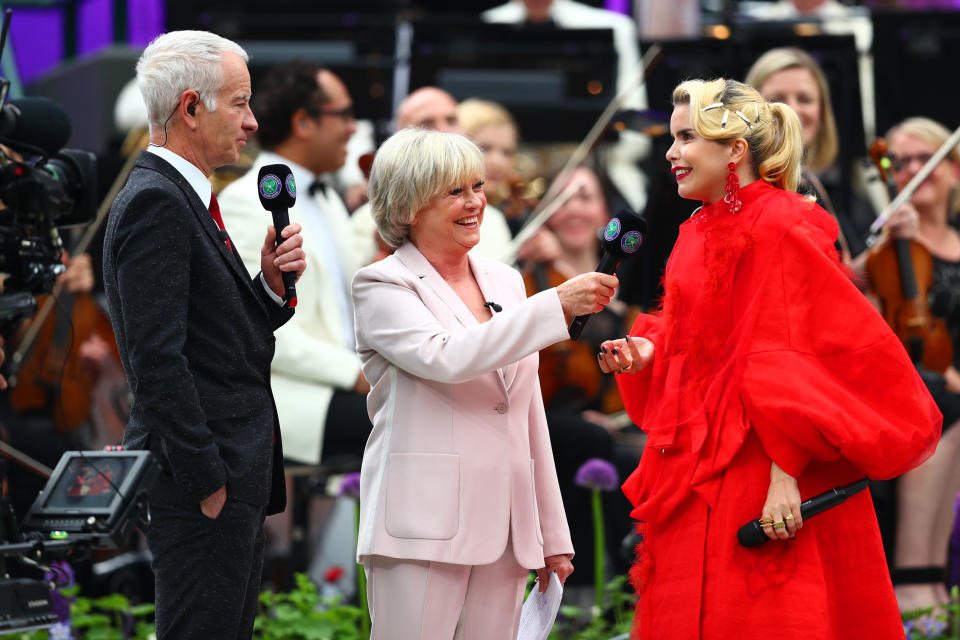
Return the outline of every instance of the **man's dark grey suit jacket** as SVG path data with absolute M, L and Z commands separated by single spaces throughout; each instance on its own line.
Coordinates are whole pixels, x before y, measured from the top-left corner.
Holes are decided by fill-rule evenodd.
M 144 151 L 111 207 L 104 245 L 104 278 L 111 320 L 134 400 L 124 438 L 125 448 L 152 450 L 187 496 L 198 503 L 226 483 L 228 496 L 267 508 L 267 514 L 283 511 L 285 500 L 280 433 L 270 383 L 270 367 L 274 349 L 273 332 L 293 315 L 268 297 L 257 275 L 251 278 L 238 256 L 227 247 L 211 215 L 184 177 L 162 158 Z M 264 230 L 270 221 L 265 213 Z

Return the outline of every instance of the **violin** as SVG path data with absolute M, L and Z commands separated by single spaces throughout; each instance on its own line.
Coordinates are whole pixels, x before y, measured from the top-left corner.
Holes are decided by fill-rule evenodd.
M 53 420 L 58 431 L 65 432 L 79 427 L 89 421 L 98 385 L 85 370 L 76 350 L 82 342 L 92 336 L 97 336 L 109 345 L 114 361 L 119 365 L 119 354 L 109 319 L 89 295 L 61 293 L 53 317 L 44 322 L 37 318 L 29 322 L 42 322 L 38 336 L 17 371 L 9 392 L 9 406 L 18 413 L 53 406 Z
M 888 236 L 870 249 L 866 263 L 867 277 L 870 289 L 880 299 L 882 316 L 904 344 L 913 362 L 933 371 L 943 372 L 953 363 L 953 346 L 944 320 L 932 315 L 927 304 L 928 293 L 933 284 L 934 261 L 928 250 L 918 242 Z M 887 186 L 892 201 L 897 199 L 896 187 L 888 170 L 889 166 L 888 148 L 885 140 L 879 139 L 872 144 L 869 152 Z

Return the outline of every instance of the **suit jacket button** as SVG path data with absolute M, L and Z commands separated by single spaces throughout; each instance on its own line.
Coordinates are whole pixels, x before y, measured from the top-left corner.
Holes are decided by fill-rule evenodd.
M 500 414 L 504 414 L 506 412 L 507 408 L 506 404 L 504 403 L 499 403 L 495 408 L 496 412 Z

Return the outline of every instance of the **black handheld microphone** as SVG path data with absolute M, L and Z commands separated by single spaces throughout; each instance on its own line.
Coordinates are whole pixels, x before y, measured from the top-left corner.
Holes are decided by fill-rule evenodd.
M 800 504 L 801 517 L 805 520 L 843 502 L 849 497 L 857 493 L 867 487 L 868 479 L 864 478 L 853 483 L 831 489 Z M 739 529 L 737 535 L 738 540 L 742 546 L 747 547 L 758 546 L 769 540 L 760 524 L 759 520 L 751 520 Z
M 258 177 L 258 193 L 261 204 L 264 208 L 271 212 L 276 233 L 276 246 L 282 243 L 281 231 L 289 225 L 288 209 L 295 205 L 296 199 L 296 186 L 294 177 L 289 167 L 283 164 L 272 164 L 261 167 Z M 285 306 L 289 308 L 297 306 L 297 296 L 295 286 L 296 274 L 292 272 L 283 272 L 282 277 L 285 290 Z
M 609 221 L 605 228 L 599 232 L 603 250 L 603 254 L 596 271 L 607 274 L 613 274 L 623 258 L 628 257 L 638 251 L 643 241 L 647 228 L 646 221 L 634 212 L 624 209 Z M 575 318 L 569 328 L 569 334 L 572 340 L 577 340 L 585 325 L 591 316 L 586 314 Z

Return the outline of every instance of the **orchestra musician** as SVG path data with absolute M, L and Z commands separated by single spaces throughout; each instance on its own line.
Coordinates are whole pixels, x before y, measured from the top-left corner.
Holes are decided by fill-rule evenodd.
M 945 579 L 949 538 L 953 527 L 953 501 L 960 489 L 960 388 L 959 357 L 960 337 L 960 243 L 956 215 L 960 201 L 960 151 L 955 147 L 913 193 L 908 201 L 896 214 L 914 217 L 920 222 L 906 238 L 921 245 L 932 257 L 932 283 L 928 298 L 933 301 L 928 311 L 945 321 L 953 351 L 953 359 L 943 372 L 922 369 L 923 377 L 944 418 L 942 435 L 935 454 L 921 466 L 906 473 L 897 480 L 897 515 L 892 577 L 900 608 L 905 611 L 939 605 L 948 601 Z M 886 135 L 891 163 L 891 174 L 898 190 L 902 190 L 951 135 L 943 125 L 927 118 L 912 117 L 894 126 Z M 871 275 L 871 282 L 878 286 L 884 284 L 883 278 L 899 281 L 899 270 Z
M 785 103 L 795 111 L 801 122 L 804 151 L 804 163 L 799 191 L 813 196 L 819 205 L 836 218 L 840 229 L 838 244 L 844 259 L 858 276 L 864 271 L 866 256 L 866 239 L 875 214 L 869 203 L 858 195 L 854 187 L 851 167 L 838 166 L 839 137 L 827 78 L 821 66 L 806 52 L 797 47 L 772 48 L 756 60 L 746 75 L 745 82 L 755 87 L 766 100 Z M 916 217 L 906 210 L 891 217 L 885 226 L 895 237 L 908 237 L 916 225 Z

